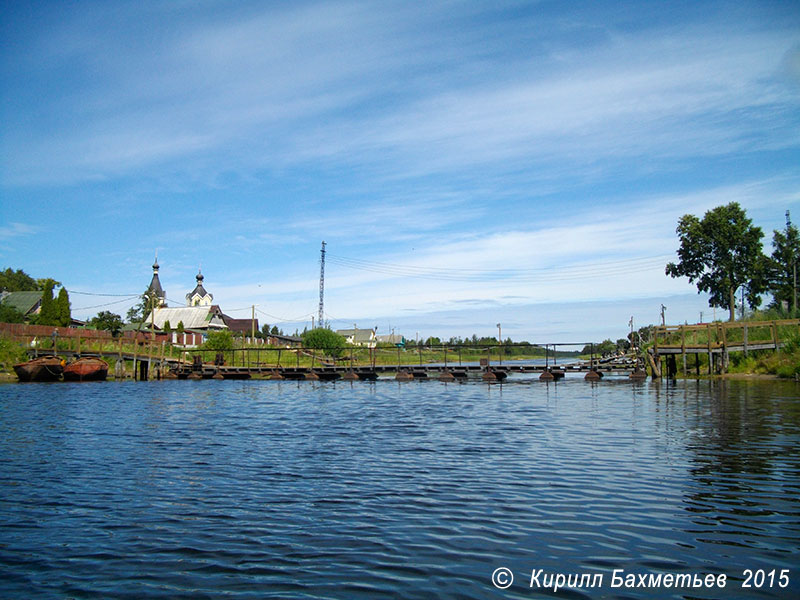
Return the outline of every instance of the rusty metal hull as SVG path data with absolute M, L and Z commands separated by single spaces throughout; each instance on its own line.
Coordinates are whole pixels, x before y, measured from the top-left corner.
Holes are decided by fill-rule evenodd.
M 106 379 L 109 366 L 105 361 L 95 358 L 81 358 L 66 366 L 63 371 L 63 376 L 65 381 L 102 381 Z
M 33 359 L 24 363 L 17 364 L 13 366 L 15 372 L 20 382 L 43 381 L 56 381 L 60 379 L 64 369 L 63 364 L 61 359 L 55 356 L 50 356 Z

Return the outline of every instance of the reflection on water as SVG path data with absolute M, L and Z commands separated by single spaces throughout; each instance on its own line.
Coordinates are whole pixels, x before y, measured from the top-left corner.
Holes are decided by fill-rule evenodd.
M 516 378 L 504 384 L 417 382 L 232 382 L 220 381 L 0 386 L 0 597 L 460 598 L 528 598 L 545 592 L 529 587 L 532 571 L 603 574 L 604 588 L 559 590 L 564 597 L 790 597 L 800 591 L 797 555 L 800 548 L 800 404 L 796 383 L 730 381 L 642 382 L 610 378 L 595 384 L 571 377 L 555 383 Z M 726 574 L 727 589 L 611 589 L 614 568 L 630 573 Z M 741 589 L 744 569 L 790 570 L 787 588 Z M 503 592 L 492 587 L 491 575 L 498 566 L 510 569 L 516 581 Z

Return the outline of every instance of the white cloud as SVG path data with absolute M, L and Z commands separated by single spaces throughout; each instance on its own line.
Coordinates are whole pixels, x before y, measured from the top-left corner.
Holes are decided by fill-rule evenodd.
M 99 75 L 92 87 L 53 101 L 55 111 L 67 117 L 55 129 L 37 134 L 11 126 L 7 139 L 10 181 L 76 181 L 153 168 L 219 170 L 233 165 L 243 170 L 328 160 L 340 166 L 359 164 L 363 173 L 395 178 L 488 165 L 503 169 L 523 165 L 567 170 L 645 155 L 649 158 L 724 154 L 744 148 L 780 148 L 797 144 L 797 123 L 787 129 L 784 113 L 797 108 L 797 97 L 775 79 L 795 38 L 788 34 L 717 26 L 651 29 L 639 34 L 616 33 L 587 51 L 541 53 L 529 49 L 537 34 L 505 56 L 495 40 L 483 40 L 497 56 L 492 63 L 480 58 L 477 41 L 466 35 L 447 44 L 435 43 L 430 27 L 439 16 L 385 7 L 319 4 L 258 12 L 234 11 L 211 24 L 188 20 L 173 35 L 156 38 L 155 51 L 140 42 L 125 50 L 105 31 L 65 30 L 95 39 L 69 54 L 79 67 L 92 63 Z
M 6 225 L 0 227 L 0 241 L 3 241 L 18 237 L 35 235 L 37 233 L 41 230 L 39 227 L 17 222 L 11 222 Z

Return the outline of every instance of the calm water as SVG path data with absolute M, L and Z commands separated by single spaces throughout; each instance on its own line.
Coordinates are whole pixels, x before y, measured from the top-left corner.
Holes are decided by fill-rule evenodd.
M 0 386 L 0 598 L 532 598 L 547 592 L 529 586 L 532 574 L 603 574 L 603 588 L 559 590 L 557 598 L 799 597 L 800 585 L 800 389 L 795 383 L 720 382 L 632 383 L 623 378 L 594 385 L 569 378 L 556 384 L 516 378 L 505 384 L 377 381 L 352 383 L 189 381 L 70 384 L 14 384 Z M 611 588 L 613 569 L 635 574 L 727 574 L 726 589 Z M 775 571 L 772 587 L 742 589 L 744 569 Z M 494 588 L 491 574 L 503 566 L 516 578 L 505 591 Z M 788 587 L 779 587 L 778 575 L 786 568 Z

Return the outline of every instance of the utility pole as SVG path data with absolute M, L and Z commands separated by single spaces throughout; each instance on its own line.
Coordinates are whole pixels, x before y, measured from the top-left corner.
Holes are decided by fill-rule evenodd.
M 793 315 L 796 315 L 797 311 L 797 255 L 793 248 L 792 257 L 793 283 Z M 787 245 L 790 238 L 790 229 L 791 225 L 790 216 L 790 212 L 788 209 L 785 214 L 786 216 L 786 231 Z
M 251 322 L 251 343 L 253 343 L 255 339 L 255 305 L 252 305 Z
M 633 323 L 634 325 L 634 320 L 633 316 L 631 316 L 629 322 L 630 332 L 630 344 L 631 348 L 633 348 L 635 344 L 634 343 L 634 330 Z
M 665 312 L 667 307 L 665 305 L 661 304 L 661 314 L 662 326 L 665 326 Z
M 322 241 L 321 248 L 320 270 L 319 299 L 319 308 L 318 321 L 319 327 L 322 327 L 324 322 L 324 276 L 326 245 L 325 241 Z
M 499 353 L 499 359 L 501 366 L 502 364 L 502 338 L 501 327 L 501 323 L 497 323 L 498 331 Z

